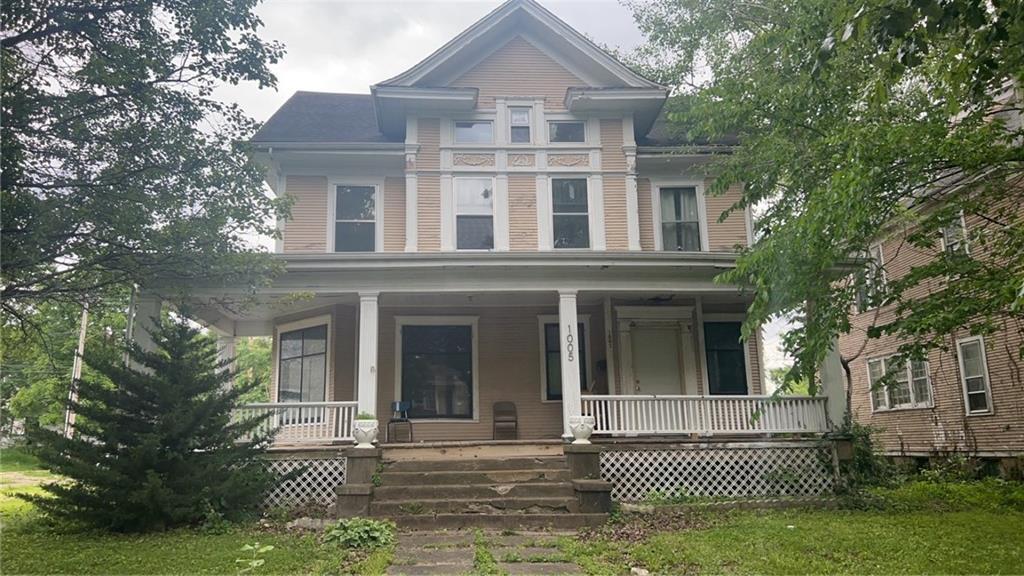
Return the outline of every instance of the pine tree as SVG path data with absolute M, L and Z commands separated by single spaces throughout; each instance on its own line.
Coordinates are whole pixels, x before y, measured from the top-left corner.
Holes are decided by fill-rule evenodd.
M 257 433 L 261 420 L 231 421 L 231 412 L 240 397 L 258 384 L 230 387 L 232 374 L 218 358 L 215 343 L 185 321 L 164 320 L 151 331 L 155 351 L 144 351 L 136 346 L 129 347 L 130 364 L 125 367 L 114 350 L 103 351 L 87 358 L 87 362 L 107 379 L 82 380 L 79 384 L 79 399 L 73 406 L 79 418 L 75 437 L 69 439 L 56 432 L 39 428 L 29 432 L 41 460 L 50 470 L 72 481 L 45 486 L 48 495 L 28 498 L 50 516 L 113 531 L 148 531 L 200 523 L 212 516 L 235 520 L 252 513 L 275 478 L 262 465 L 261 456 L 272 438 Z

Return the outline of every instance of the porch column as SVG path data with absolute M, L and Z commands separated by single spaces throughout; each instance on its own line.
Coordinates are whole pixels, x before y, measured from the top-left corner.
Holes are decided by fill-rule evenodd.
M 820 366 L 819 371 L 821 382 L 821 389 L 820 394 L 826 398 L 827 404 L 827 415 L 830 428 L 834 429 L 843 425 L 847 411 L 847 397 L 845 381 L 845 372 L 842 366 L 838 350 L 838 342 L 834 338 L 832 348 Z
M 563 421 L 563 438 L 572 438 L 569 426 L 569 416 L 578 416 L 582 413 L 581 398 L 581 387 L 579 367 L 579 341 L 577 311 L 577 292 L 573 290 L 559 291 L 559 306 L 560 346 L 562 386 Z
M 217 341 L 218 360 L 221 362 L 228 362 L 223 369 L 229 371 L 234 371 L 235 367 L 236 345 L 236 341 L 234 335 L 219 335 Z M 226 384 L 229 389 L 234 383 L 234 379 Z
M 377 393 L 378 326 L 378 292 L 360 293 L 359 323 L 357 399 L 358 403 L 358 411 L 376 415 Z
M 130 327 L 129 338 L 145 351 L 152 351 L 156 348 L 150 332 L 154 329 L 156 322 L 160 321 L 162 309 L 162 301 L 158 296 L 141 292 L 135 297 L 133 316 Z

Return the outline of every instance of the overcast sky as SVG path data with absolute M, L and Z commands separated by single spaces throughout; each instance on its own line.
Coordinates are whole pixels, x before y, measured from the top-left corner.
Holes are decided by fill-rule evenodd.
M 260 90 L 253 85 L 228 86 L 217 91 L 218 98 L 239 103 L 255 120 L 264 121 L 297 90 L 336 92 L 369 93 L 369 86 L 407 70 L 502 3 L 498 1 L 454 0 L 439 1 L 415 0 L 401 2 L 332 0 L 267 0 L 256 9 L 265 24 L 262 37 L 284 42 L 287 52 L 284 59 L 272 68 L 279 81 L 277 90 Z M 630 49 L 640 44 L 643 39 L 629 11 L 616 0 L 540 0 L 544 6 L 570 25 L 600 44 Z M 777 322 L 765 327 L 764 361 L 768 369 L 788 362 L 778 349 L 778 335 L 785 323 Z M 274 245 L 269 239 L 264 239 L 265 246 Z

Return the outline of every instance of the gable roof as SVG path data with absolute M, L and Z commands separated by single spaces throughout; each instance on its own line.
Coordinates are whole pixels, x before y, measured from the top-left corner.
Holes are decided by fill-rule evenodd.
M 385 137 L 378 128 L 372 95 L 299 91 L 290 97 L 264 124 L 252 138 L 254 143 L 287 142 L 309 142 L 370 143 L 400 142 L 404 140 Z
M 508 0 L 420 62 L 401 74 L 381 82 L 375 86 L 446 86 L 445 79 L 453 79 L 490 53 L 496 44 L 503 45 L 513 33 L 532 30 L 545 37 L 551 44 L 551 48 L 576 65 L 572 71 L 587 77 L 591 86 L 602 87 L 666 88 L 641 76 L 613 57 L 600 47 L 533 0 Z

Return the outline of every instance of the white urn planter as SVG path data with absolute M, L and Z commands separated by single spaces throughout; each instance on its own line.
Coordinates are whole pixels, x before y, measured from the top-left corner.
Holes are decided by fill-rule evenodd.
M 595 418 L 592 416 L 570 416 L 569 423 L 570 430 L 574 437 L 573 444 L 591 444 L 589 440 L 595 428 Z
M 379 430 L 379 424 L 377 420 L 357 420 L 354 421 L 353 432 L 353 436 L 356 442 L 356 448 L 373 448 L 373 444 L 377 438 Z

